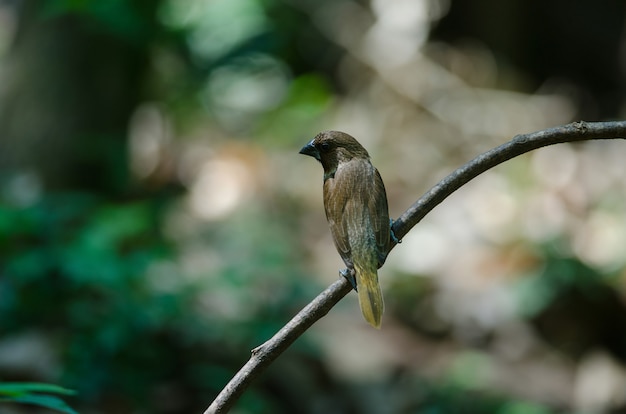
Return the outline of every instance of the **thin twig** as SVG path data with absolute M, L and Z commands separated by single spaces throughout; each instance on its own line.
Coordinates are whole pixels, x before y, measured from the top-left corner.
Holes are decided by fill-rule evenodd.
M 528 134 L 518 135 L 508 142 L 477 157 L 447 176 L 422 196 L 393 223 L 393 230 L 397 238 L 401 239 L 436 206 L 455 191 L 477 176 L 491 168 L 506 161 L 535 149 L 559 143 L 599 139 L 626 139 L 626 121 L 590 123 L 577 122 Z M 344 278 L 340 278 L 315 298 L 269 340 L 252 350 L 251 358 L 230 381 L 206 410 L 204 414 L 226 413 L 237 400 L 251 382 L 257 376 L 315 322 L 322 317 L 351 290 L 351 286 Z

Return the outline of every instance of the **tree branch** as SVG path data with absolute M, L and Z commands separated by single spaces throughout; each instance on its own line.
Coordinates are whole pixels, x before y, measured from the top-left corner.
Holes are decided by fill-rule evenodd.
M 477 176 L 491 168 L 513 158 L 538 148 L 559 143 L 599 139 L 626 139 L 626 121 L 586 123 L 581 121 L 528 134 L 518 135 L 508 142 L 482 154 L 447 176 L 422 196 L 393 223 L 393 230 L 397 238 L 401 239 L 436 206 L 455 191 Z M 351 290 L 351 286 L 344 278 L 340 278 L 321 293 L 271 338 L 263 344 L 252 350 L 250 359 L 230 381 L 203 414 L 214 414 L 227 412 L 237 400 L 254 378 L 286 349 L 315 322 L 322 317 Z

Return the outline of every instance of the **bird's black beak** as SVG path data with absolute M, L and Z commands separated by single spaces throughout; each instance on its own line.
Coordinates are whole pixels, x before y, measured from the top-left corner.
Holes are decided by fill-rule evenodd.
M 301 148 L 299 152 L 301 154 L 308 155 L 313 157 L 319 161 L 320 161 L 320 156 L 319 152 L 315 147 L 313 144 L 313 140 L 311 140 L 311 141 Z

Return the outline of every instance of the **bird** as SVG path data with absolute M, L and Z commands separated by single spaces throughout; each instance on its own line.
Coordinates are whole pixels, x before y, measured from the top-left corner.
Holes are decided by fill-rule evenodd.
M 384 305 L 382 293 L 378 278 L 378 269 L 385 263 L 393 235 L 391 228 L 392 222 L 389 218 L 387 197 L 383 181 L 379 172 L 372 164 L 367 150 L 351 135 L 338 131 L 326 131 L 318 134 L 298 152 L 313 157 L 323 166 L 323 199 L 326 216 L 336 249 L 347 267 L 339 273 L 350 281 L 357 292 L 361 311 L 365 320 L 374 327 L 380 329 Z

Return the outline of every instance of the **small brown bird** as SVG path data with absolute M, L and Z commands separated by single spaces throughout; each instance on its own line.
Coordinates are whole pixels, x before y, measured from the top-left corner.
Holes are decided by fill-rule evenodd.
M 377 169 L 371 164 L 369 154 L 356 139 L 345 133 L 337 131 L 326 131 L 319 134 L 301 149 L 300 153 L 314 157 L 322 164 L 324 171 L 323 198 L 326 215 L 336 248 L 348 268 L 340 273 L 357 288 L 361 310 L 364 317 L 373 327 L 380 328 L 384 306 L 382 294 L 378 280 L 377 269 L 383 265 L 389 248 L 391 235 L 387 198 L 383 182 Z

